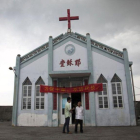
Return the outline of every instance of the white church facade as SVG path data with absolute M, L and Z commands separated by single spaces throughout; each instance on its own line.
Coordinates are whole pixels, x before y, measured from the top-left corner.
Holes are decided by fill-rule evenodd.
M 55 127 L 64 124 L 65 119 L 64 116 L 64 110 L 66 99 L 68 96 L 72 98 L 71 107 L 74 107 L 80 100 L 84 109 L 84 117 L 83 124 L 86 126 L 132 126 L 136 125 L 135 112 L 133 98 L 130 69 L 129 70 L 131 64 L 133 63 L 129 61 L 127 49 L 123 49 L 123 51 L 120 51 L 94 40 L 90 38 L 90 34 L 88 33 L 84 36 L 78 33 L 68 32 L 69 33 L 62 34 L 55 38 L 51 36 L 49 37 L 49 41 L 36 49 L 23 56 L 17 55 L 16 62 L 16 71 L 14 89 L 14 99 L 12 119 L 12 125 L 17 126 L 44 126 Z M 45 85 L 61 87 L 73 87 L 85 85 L 95 83 L 103 83 L 103 92 L 75 93 L 59 93 L 55 94 L 51 93 L 40 93 L 40 85 Z M 70 124 L 74 124 L 75 117 L 72 113 Z

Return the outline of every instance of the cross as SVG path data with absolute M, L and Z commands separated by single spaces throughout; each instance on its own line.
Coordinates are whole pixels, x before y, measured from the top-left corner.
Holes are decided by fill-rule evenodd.
M 61 17 L 60 16 L 59 21 L 63 21 L 68 20 L 68 30 L 71 30 L 71 24 L 70 20 L 79 20 L 79 16 L 74 16 L 70 17 L 70 9 L 67 9 L 67 17 Z

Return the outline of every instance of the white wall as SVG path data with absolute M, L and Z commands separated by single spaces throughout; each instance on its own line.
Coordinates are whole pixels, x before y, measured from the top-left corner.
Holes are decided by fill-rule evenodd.
M 47 124 L 47 114 L 48 106 L 47 102 L 48 100 L 48 96 L 46 93 L 45 96 L 45 105 L 44 103 L 45 109 L 41 110 L 35 110 L 35 83 L 40 76 L 41 76 L 46 85 L 48 84 L 48 54 L 47 54 L 36 60 L 35 61 L 31 60 L 29 61 L 34 61 L 29 64 L 22 68 L 21 67 L 20 74 L 19 90 L 18 105 L 18 125 L 21 126 L 46 126 Z M 31 104 L 31 109 L 29 110 L 24 110 L 20 109 L 22 108 L 22 84 L 27 77 L 29 78 L 32 83 L 32 87 Z
M 63 71 L 78 70 L 88 70 L 87 52 L 87 49 L 77 44 L 70 41 L 68 41 L 68 42 L 57 48 L 53 51 L 53 71 Z M 65 53 L 65 46 L 69 44 L 71 44 L 75 46 L 75 52 L 74 54 L 70 56 Z M 66 61 L 64 62 L 67 62 L 67 60 L 72 59 L 73 65 L 71 66 L 67 66 L 67 63 L 65 63 L 65 67 L 60 67 L 60 63 L 62 59 Z M 75 66 L 75 60 L 80 58 L 81 60 L 81 64 L 78 68 L 78 66 Z
M 107 80 L 108 82 L 108 90 L 109 108 L 107 109 L 99 109 L 98 106 L 98 97 L 97 93 L 95 93 L 96 101 L 96 118 L 97 126 L 111 126 L 130 125 L 130 119 L 128 101 L 125 73 L 124 68 L 124 64 L 121 63 L 113 59 L 107 57 L 96 52 L 92 51 L 93 61 L 93 68 L 94 82 L 96 83 L 98 78 L 102 73 Z M 40 76 L 42 77 L 46 85 L 48 84 L 48 53 L 40 58 L 34 61 L 21 69 L 20 74 L 19 90 L 18 105 L 18 125 L 21 126 L 47 126 L 47 116 L 48 104 L 47 105 L 48 98 L 46 93 L 45 95 L 45 109 L 43 110 L 36 110 L 34 109 L 35 87 L 35 83 Z M 53 58 L 53 70 L 56 71 L 60 71 L 81 70 L 88 70 L 87 55 L 87 49 L 74 43 L 70 41 L 60 47 L 56 48 L 53 52 L 54 53 Z M 123 94 L 124 108 L 120 109 L 114 109 L 113 106 L 112 92 L 111 88 L 111 84 L 110 82 L 115 73 L 121 78 L 122 82 Z M 32 101 L 31 110 L 21 110 L 22 88 L 22 84 L 28 76 L 32 83 Z M 66 67 L 62 68 L 59 64 L 61 59 L 67 60 L 68 59 L 73 59 L 73 60 L 81 58 L 81 63 L 80 67 Z M 68 44 L 72 44 L 74 45 L 76 49 L 75 53 L 71 56 L 65 54 L 65 46 Z
M 18 117 L 18 126 L 47 126 L 47 115 L 45 114 L 29 113 L 20 113 Z
M 109 108 L 107 109 L 99 109 L 98 104 L 98 95 L 97 92 L 95 96 L 96 102 L 96 116 L 97 126 L 117 126 L 130 125 L 130 119 L 128 101 L 127 90 L 126 83 L 125 72 L 124 68 L 124 64 L 121 63 L 115 60 L 109 58 L 105 56 L 93 51 L 92 53 L 93 59 L 93 68 L 94 78 L 94 82 L 98 82 L 97 81 L 101 73 L 107 79 L 108 83 L 108 90 Z M 115 73 L 119 76 L 122 81 L 122 87 L 124 106 L 122 109 L 117 109 L 113 107 L 112 91 L 111 86 L 111 80 Z

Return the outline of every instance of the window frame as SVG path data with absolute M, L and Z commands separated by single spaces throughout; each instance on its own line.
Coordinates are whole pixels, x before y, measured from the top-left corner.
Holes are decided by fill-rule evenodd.
M 111 82 L 112 98 L 113 106 L 114 109 L 123 109 L 124 107 L 123 93 L 122 90 L 123 92 L 122 87 L 122 82 Z M 122 100 L 122 107 L 119 107 L 119 101 L 118 97 L 121 96 Z M 121 91 L 120 89 L 121 93 L 122 94 L 118 94 L 117 84 L 119 83 L 120 85 Z M 113 97 L 116 97 L 117 99 L 117 107 L 114 107 L 114 101 Z M 112 84 L 115 84 L 116 94 L 113 94 L 113 91 Z
M 42 93 L 40 92 L 39 91 L 39 96 L 36 96 L 37 92 L 36 87 L 39 87 L 40 90 L 40 85 L 36 84 L 35 85 L 35 110 L 40 110 L 44 110 L 45 108 L 45 92 L 44 94 L 43 92 L 44 96 L 41 96 Z M 36 106 L 36 101 L 37 97 L 39 100 L 39 108 L 37 109 Z M 44 99 L 43 101 L 44 103 L 44 108 L 41 108 L 41 101 L 42 103 L 41 99 Z
M 22 102 L 21 109 L 24 110 L 30 110 L 32 109 L 32 105 L 30 105 L 30 109 L 28 109 L 28 101 L 27 100 L 30 99 L 31 101 L 30 103 L 32 103 L 32 90 L 32 85 L 24 85 L 23 83 L 22 88 Z M 25 94 L 27 94 L 24 98 L 24 87 L 27 87 L 27 93 Z M 31 96 L 28 96 L 28 88 L 31 87 Z M 23 100 L 26 99 L 26 107 L 25 109 L 23 107 Z
M 109 109 L 109 102 L 108 91 L 108 83 L 101 83 L 105 85 L 106 85 L 106 89 L 107 93 L 105 96 L 103 93 L 105 91 L 101 91 L 102 95 L 99 95 L 99 91 L 98 93 L 98 109 L 102 109 L 101 110 L 103 109 Z M 100 105 L 99 101 L 99 97 L 101 97 L 103 102 L 103 108 L 101 108 L 99 107 Z M 105 100 L 104 102 L 104 97 L 107 97 L 108 105 L 108 107 L 106 108 L 105 107 L 105 103 L 104 105 Z

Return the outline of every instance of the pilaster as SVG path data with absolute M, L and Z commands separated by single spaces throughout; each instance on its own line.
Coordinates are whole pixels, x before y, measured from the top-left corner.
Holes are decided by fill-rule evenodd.
M 14 95 L 13 99 L 14 97 L 13 101 L 12 116 L 12 124 L 13 126 L 17 126 L 17 122 L 18 112 L 18 100 L 19 88 L 19 84 L 20 70 L 20 55 L 17 55 L 16 60 L 16 68 L 15 72 L 14 85 Z
M 52 72 L 53 68 L 53 40 L 51 35 L 49 38 L 49 48 L 48 52 L 49 50 L 48 59 L 48 85 L 51 86 L 52 86 L 52 79 L 49 74 Z M 53 126 L 52 119 L 53 105 L 53 97 L 52 93 L 48 93 L 48 126 L 51 127 Z
M 86 34 L 87 44 L 87 49 L 88 63 L 88 68 L 91 74 L 89 77 L 88 85 L 89 84 L 90 84 L 94 83 L 94 79 L 93 76 L 94 78 L 93 73 L 93 65 L 92 54 L 91 43 L 90 34 L 88 33 Z M 89 95 L 89 106 L 90 112 L 91 126 L 96 126 L 96 114 L 95 99 L 95 93 L 94 92 L 90 92 Z
M 132 91 L 131 76 L 130 77 L 129 62 L 128 53 L 126 48 L 123 49 L 124 63 L 125 72 L 126 80 L 127 87 L 128 101 L 129 105 L 130 119 L 130 125 L 136 125 L 135 111 L 134 106 L 133 96 Z

